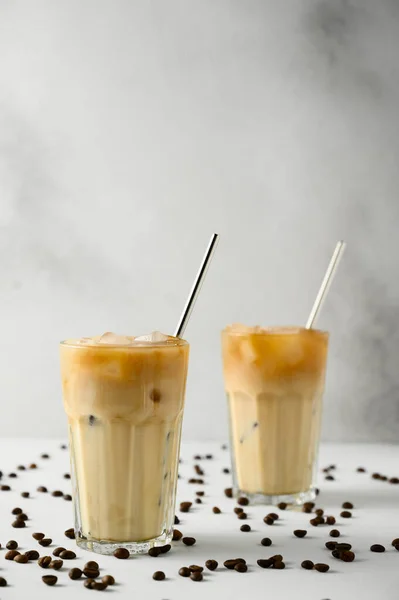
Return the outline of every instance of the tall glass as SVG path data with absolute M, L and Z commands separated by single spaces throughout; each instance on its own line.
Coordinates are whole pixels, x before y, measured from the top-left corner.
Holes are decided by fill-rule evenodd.
M 61 343 L 61 365 L 64 405 L 68 417 L 75 518 L 75 535 L 78 546 L 103 554 L 111 554 L 116 548 L 125 547 L 132 553 L 147 552 L 150 547 L 169 543 L 172 537 L 180 442 L 189 351 L 188 342 L 170 336 L 165 342 L 122 345 L 102 344 L 90 338 L 86 341 L 72 340 Z
M 316 466 L 320 433 L 322 406 L 328 344 L 328 334 L 322 331 L 297 328 L 270 328 L 231 326 L 222 331 L 222 349 L 225 386 L 228 400 L 234 485 L 234 493 L 246 496 L 254 502 L 273 504 L 283 503 L 298 504 L 314 499 Z

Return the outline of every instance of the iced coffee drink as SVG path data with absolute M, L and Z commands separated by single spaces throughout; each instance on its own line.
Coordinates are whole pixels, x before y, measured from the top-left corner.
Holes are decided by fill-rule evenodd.
M 157 333 L 137 338 L 108 333 L 98 337 L 67 340 L 61 344 L 61 368 L 64 404 L 68 416 L 75 513 L 75 533 L 78 546 L 104 554 L 112 553 L 116 548 L 125 547 L 132 553 L 145 552 L 152 546 L 166 544 L 171 540 L 174 515 L 180 441 L 189 350 L 188 343 L 181 339 Z
M 314 498 L 314 480 L 319 439 L 328 342 L 328 333 L 300 328 L 265 328 L 234 325 L 226 328 L 222 334 L 222 342 L 224 377 L 229 409 L 231 444 L 235 493 L 247 496 L 255 502 L 276 503 L 283 501 L 288 503 L 299 504 Z

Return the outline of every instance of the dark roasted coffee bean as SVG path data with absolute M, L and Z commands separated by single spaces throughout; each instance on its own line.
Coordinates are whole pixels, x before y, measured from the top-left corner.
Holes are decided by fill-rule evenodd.
M 118 548 L 114 551 L 113 556 L 119 559 L 128 559 L 130 555 L 130 551 L 125 548 Z
M 272 512 L 267 515 L 271 517 L 275 520 L 275 521 L 279 519 L 279 515 L 276 513 Z
M 365 473 L 366 471 L 366 469 L 362 467 L 358 467 L 357 470 L 357 472 L 361 473 Z
M 273 561 L 269 559 L 258 559 L 257 562 L 258 566 L 259 566 L 262 568 L 268 568 L 272 566 L 273 565 Z
M 212 460 L 213 459 L 213 455 L 211 454 L 206 454 L 205 458 L 208 460 Z
M 225 496 L 228 498 L 232 498 L 233 496 L 233 492 L 232 488 L 226 488 L 224 491 Z
M 21 508 L 17 507 L 15 508 L 11 511 L 13 515 L 18 515 L 23 513 L 23 510 Z
M 36 532 L 32 534 L 32 537 L 36 540 L 40 540 L 44 538 L 45 536 L 45 534 L 43 533 Z
M 56 576 L 52 575 L 46 575 L 42 577 L 42 581 L 47 585 L 49 586 L 53 586 L 57 583 L 58 579 Z
M 332 529 L 329 534 L 331 537 L 335 538 L 340 537 L 340 531 L 336 529 Z
M 24 513 L 23 512 L 21 513 L 16 516 L 17 520 L 21 520 L 26 521 L 28 520 L 28 516 Z
M 399 545 L 399 538 L 394 538 L 396 539 L 393 539 L 391 544 L 395 547 Z
M 345 502 L 342 504 L 342 508 L 347 509 L 353 509 L 354 507 L 354 505 L 350 502 Z
M 25 521 L 21 519 L 16 519 L 18 520 L 13 521 L 11 525 L 12 525 L 13 528 L 22 528 L 26 527 Z
M 312 570 L 314 566 L 314 563 L 310 560 L 305 560 L 301 563 L 301 567 L 307 570 Z
M 240 497 L 237 499 L 237 503 L 242 506 L 246 506 L 250 503 L 249 502 L 248 498 L 244 497 Z
M 325 547 L 330 551 L 335 550 L 337 543 L 338 542 L 332 541 L 328 541 L 325 543 Z
M 221 512 L 220 508 L 216 506 L 214 506 L 212 510 L 214 514 L 220 514 Z
M 355 555 L 352 551 L 348 550 L 346 550 L 340 552 L 340 559 L 344 561 L 345 562 L 351 562 L 355 559 Z
M 277 569 L 280 570 L 285 569 L 285 563 L 282 561 L 275 561 L 272 566 L 273 569 Z
M 51 556 L 43 556 L 38 559 L 38 565 L 43 568 L 48 568 L 50 565 L 52 561 L 52 560 Z
M 12 478 L 16 478 L 17 476 L 17 474 L 13 472 L 9 474 L 9 477 Z
M 37 469 L 37 467 L 36 463 L 31 463 L 29 466 L 30 469 Z
M 327 475 L 325 478 L 325 480 L 329 481 L 333 481 L 335 479 L 333 475 Z
M 385 548 L 383 545 L 377 544 L 372 544 L 370 548 L 371 551 L 374 552 L 380 553 L 385 552 Z
M 324 573 L 328 571 L 330 567 L 329 566 L 329 565 L 322 563 L 317 563 L 314 565 L 314 569 L 318 571 Z
M 336 543 L 335 549 L 338 551 L 351 550 L 352 546 L 350 543 L 342 542 L 340 543 Z
M 272 544 L 272 540 L 270 538 L 266 537 L 261 540 L 261 544 L 262 546 L 266 546 L 266 547 L 271 545 Z
M 316 503 L 308 501 L 310 502 L 305 502 L 303 506 L 303 508 L 307 508 L 308 509 L 313 510 L 314 506 L 315 508 L 315 504 Z
M 328 525 L 334 525 L 336 522 L 336 520 L 334 516 L 327 516 L 325 519 L 325 523 Z
M 304 505 L 302 508 L 302 512 L 309 514 L 312 512 L 312 509 Z
M 183 535 L 178 529 L 174 529 L 173 531 L 173 535 L 172 540 L 175 541 L 180 541 L 183 536 Z
M 27 563 L 29 559 L 28 558 L 26 555 L 27 554 L 18 554 L 18 555 L 14 557 L 14 562 L 20 563 L 22 564 Z
M 285 510 L 287 507 L 288 506 L 287 503 L 283 502 L 281 502 L 277 505 L 280 510 Z
M 154 581 L 163 581 L 161 580 L 165 579 L 165 573 L 162 571 L 155 571 L 155 573 L 153 573 L 152 578 L 156 580 Z
M 115 580 L 113 576 L 111 575 L 106 575 L 102 577 L 102 582 L 106 585 L 108 586 L 113 585 L 115 584 Z
M 5 578 L 4 577 L 0 577 L 0 587 L 5 587 L 7 586 L 7 582 Z
M 69 494 L 64 494 L 64 496 L 63 496 L 65 501 L 72 501 L 72 496 Z
M 29 550 L 31 551 L 27 551 L 25 554 L 28 558 L 28 560 L 38 560 L 40 555 L 39 556 L 39 552 L 36 550 Z
M 205 494 L 205 492 L 203 491 L 196 491 L 196 495 L 200 497 L 203 497 Z
M 228 468 L 223 468 L 222 472 L 225 474 L 229 474 L 230 473 L 230 469 Z
M 74 551 L 70 550 L 63 550 L 59 555 L 60 558 L 64 560 L 72 560 L 76 558 L 76 554 Z
M 208 570 L 214 571 L 218 567 L 218 563 L 217 561 L 213 559 L 210 559 L 205 562 L 205 565 Z
M 72 568 L 69 572 L 68 574 L 70 579 L 75 580 L 80 579 L 82 575 L 82 573 L 81 569 L 77 568 Z
M 25 498 L 29 498 L 30 496 L 30 492 L 24 491 L 26 492 L 21 492 L 21 497 Z
M 309 523 L 313 526 L 317 527 L 317 526 L 321 524 L 319 518 L 315 517 L 317 518 L 310 519 Z
M 63 548 L 65 547 L 58 547 L 54 549 L 53 554 L 54 556 L 58 557 L 61 553 L 62 552 L 67 549 Z
M 273 563 L 275 562 L 279 562 L 283 561 L 283 556 L 281 554 L 277 554 L 272 556 L 271 555 L 270 559 Z
M 50 538 L 43 538 L 37 542 L 42 546 L 45 547 L 49 546 L 52 542 L 52 539 Z
M 97 562 L 95 561 L 88 561 L 84 566 L 84 568 L 91 569 L 99 570 L 99 566 Z
M 14 558 L 20 554 L 20 552 L 16 550 L 9 550 L 5 555 L 5 559 L 8 560 L 14 560 Z
M 0 488 L 1 491 L 10 491 L 11 489 L 12 488 L 8 485 L 1 485 Z
M 45 486 L 39 486 L 37 489 L 37 491 L 43 493 L 47 493 L 48 490 L 47 489 Z
M 193 537 L 183 537 L 182 540 L 185 545 L 190 546 L 194 545 L 196 543 L 196 539 Z
M 240 527 L 240 531 L 244 532 L 248 532 L 251 531 L 251 527 L 247 524 L 245 524 Z
M 373 473 L 371 477 L 374 479 L 379 480 L 381 477 L 382 476 L 378 473 Z
M 63 477 L 66 479 L 70 479 L 71 477 L 72 476 L 68 473 L 65 473 Z
M 17 468 L 17 470 L 23 471 L 27 469 L 26 468 L 24 465 L 18 465 Z
M 51 493 L 51 495 L 54 497 L 62 497 L 64 495 L 63 492 L 59 490 L 56 490 Z
M 243 511 L 237 514 L 237 518 L 240 520 L 246 520 L 247 518 L 247 513 L 246 513 Z
M 223 565 L 228 569 L 232 570 L 237 563 L 236 559 L 229 559 L 225 561 L 224 561 Z
M 196 572 L 194 571 L 203 572 L 203 570 L 204 570 L 202 566 L 197 565 L 193 564 L 194 565 L 189 565 L 188 569 L 189 567 L 190 572 Z
M 171 545 L 169 544 L 165 544 L 167 545 L 161 546 L 159 548 L 161 554 L 165 554 L 169 552 L 171 549 Z
M 180 576 L 185 577 L 189 577 L 190 575 L 190 569 L 186 567 L 181 567 L 178 572 Z
M 347 511 L 342 511 L 340 514 L 341 517 L 344 518 L 351 518 L 352 516 L 351 512 Z
M 42 453 L 41 456 L 42 459 L 48 459 L 51 457 L 46 453 Z
M 237 515 L 245 511 L 240 507 L 236 507 L 232 510 L 234 510 L 235 514 L 237 514 Z
M 148 551 L 149 556 L 154 557 L 158 557 L 161 553 L 160 549 L 161 548 L 153 546 L 155 547 L 150 548 Z
M 195 503 L 200 504 L 202 504 L 202 500 L 200 498 L 196 498 L 195 501 Z
M 263 520 L 265 524 L 270 525 L 268 526 L 274 525 L 274 520 L 271 516 L 267 515 L 268 516 L 265 516 Z
M 243 572 L 247 572 L 248 568 L 246 564 L 242 563 L 237 563 L 234 567 L 234 569 L 235 571 L 243 573 Z
M 380 478 L 381 481 L 387 481 L 388 479 L 388 477 L 383 475 L 381 475 Z
M 196 571 L 191 573 L 190 574 L 190 579 L 194 581 L 198 582 L 203 580 L 203 576 L 201 572 Z
M 304 538 L 306 536 L 307 532 L 306 530 L 294 530 L 293 532 L 296 537 L 300 538 Z
M 83 570 L 83 574 L 84 574 L 86 578 L 97 579 L 95 578 L 99 577 L 100 573 L 99 569 L 85 568 Z
M 18 544 L 15 540 L 11 540 L 7 542 L 6 547 L 9 550 L 14 550 L 18 548 Z
M 74 529 L 72 528 L 65 530 L 64 534 L 67 538 L 71 539 L 75 539 Z
M 58 560 L 53 560 L 50 564 L 49 568 L 51 568 L 55 570 L 58 570 L 62 568 L 63 564 L 63 560 L 57 559 Z
M 324 510 L 320 508 L 316 509 L 314 510 L 316 511 L 314 511 L 317 516 L 323 516 L 324 512 Z
M 189 512 L 190 507 L 191 509 L 192 503 L 193 502 L 181 502 L 180 505 L 180 511 L 185 513 Z
M 180 523 L 180 521 L 177 515 L 175 515 L 174 519 L 174 523 L 175 525 Z
M 100 581 L 94 581 L 92 584 L 90 589 L 101 591 L 105 590 L 107 587 L 107 586 L 104 582 Z
M 83 584 L 85 588 L 92 589 L 94 588 L 92 587 L 96 582 L 92 579 L 86 579 Z
M 389 483 L 394 484 L 399 484 L 399 478 L 397 477 L 393 477 L 389 479 Z
M 333 550 L 332 552 L 332 556 L 337 559 L 340 559 L 341 557 L 341 552 L 337 551 L 338 550 Z

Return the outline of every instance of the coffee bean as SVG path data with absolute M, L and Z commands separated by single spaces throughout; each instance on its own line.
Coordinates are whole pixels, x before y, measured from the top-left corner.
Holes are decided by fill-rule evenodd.
M 31 551 L 27 551 L 25 554 L 28 558 L 28 560 L 38 560 L 40 555 L 38 554 L 40 553 L 35 550 L 29 550 Z
M 16 517 L 17 520 L 21 520 L 26 521 L 28 520 L 28 516 L 24 513 L 23 512 L 19 514 Z
M 332 556 L 337 559 L 340 559 L 341 557 L 341 553 L 339 551 L 335 550 L 332 551 Z
M 354 507 L 354 505 L 350 502 L 345 502 L 342 504 L 342 508 L 347 509 L 353 509 Z
M 22 471 L 27 469 L 26 468 L 24 465 L 18 465 L 17 467 L 17 471 L 18 470 Z
M 171 549 L 171 545 L 169 544 L 165 544 L 167 545 L 161 546 L 159 548 L 161 554 L 165 554 L 169 552 Z
M 284 502 L 281 502 L 277 505 L 280 510 L 285 510 L 287 508 L 288 504 Z
M 391 546 L 397 547 L 395 546 L 399 545 L 399 538 L 395 538 L 396 539 L 393 539 L 391 544 L 393 545 Z
M 385 548 L 383 545 L 377 544 L 373 544 L 375 545 L 371 545 L 370 549 L 373 553 L 374 552 L 380 553 L 385 552 Z
M 50 563 L 49 567 L 55 570 L 58 570 L 62 568 L 63 564 L 63 560 L 54 560 Z
M 381 477 L 382 476 L 378 473 L 374 473 L 370 476 L 374 479 L 379 480 Z
M 352 516 L 351 512 L 347 511 L 342 511 L 340 514 L 341 517 L 344 518 L 351 518 Z
M 340 531 L 336 529 L 332 529 L 329 534 L 331 537 L 335 538 L 340 537 Z
M 51 457 L 46 453 L 42 453 L 41 456 L 42 459 L 48 459 Z
M 314 563 L 310 560 L 305 560 L 301 563 L 301 567 L 307 570 L 312 570 L 314 566 Z
M 44 546 L 42 547 L 46 547 L 48 546 L 52 543 L 52 539 L 50 538 L 42 538 L 42 539 L 38 541 L 39 545 Z
M 160 547 L 155 547 L 155 546 L 151 548 L 148 551 L 149 556 L 154 557 L 158 557 L 161 553 Z
M 330 567 L 329 566 L 329 565 L 322 563 L 317 563 L 314 565 L 314 569 L 318 571 L 323 573 L 328 571 Z
M 84 568 L 91 569 L 99 570 L 99 566 L 97 562 L 95 561 L 88 561 L 84 566 Z
M 270 525 L 268 526 L 274 525 L 274 520 L 271 516 L 267 515 L 268 516 L 265 516 L 263 520 L 265 524 Z
M 319 518 L 312 518 L 314 519 L 310 519 L 309 523 L 313 526 L 317 527 L 317 526 L 321 524 Z
M 188 481 L 188 483 L 193 484 L 204 484 L 204 480 L 202 479 L 190 478 Z
M 106 575 L 102 577 L 102 582 L 106 585 L 108 586 L 113 585 L 115 584 L 115 580 L 113 576 L 111 575 Z
M 204 474 L 204 470 L 198 465 L 194 465 L 194 469 L 197 475 L 203 476 Z
M 26 555 L 27 554 L 18 554 L 18 555 L 14 557 L 14 562 L 21 563 L 27 563 L 29 559 L 28 558 Z
M 258 566 L 259 566 L 262 568 L 268 568 L 272 566 L 273 565 L 273 561 L 269 559 L 258 559 L 257 562 Z
M 306 536 L 307 532 L 306 530 L 294 530 L 293 532 L 296 537 L 300 538 L 304 538 Z
M 237 503 L 242 506 L 246 506 L 250 503 L 249 502 L 248 498 L 244 497 L 240 497 L 237 499 Z
M 195 501 L 195 503 L 200 504 L 202 504 L 202 500 L 200 498 L 196 498 Z
M 225 474 L 229 474 L 230 473 L 230 469 L 228 468 L 223 468 L 222 472 Z
M 5 578 L 4 577 L 0 577 L 0 587 L 5 587 L 7 586 L 7 582 Z
M 8 485 L 1 485 L 0 488 L 1 491 L 10 491 L 11 489 L 12 488 Z
M 189 567 L 190 572 L 195 572 L 195 571 L 199 572 L 203 572 L 203 567 L 198 565 L 192 564 L 194 565 L 189 565 L 188 569 Z
M 273 563 L 272 568 L 275 569 L 282 570 L 280 569 L 285 569 L 285 563 L 282 561 L 277 561 Z
M 272 556 L 271 555 L 270 559 L 273 563 L 278 562 L 284 561 L 283 560 L 283 556 L 281 554 L 277 554 Z
M 13 521 L 11 525 L 12 525 L 13 528 L 22 528 L 26 527 L 25 521 L 21 519 L 16 519 L 18 520 Z
M 156 580 L 154 581 L 163 581 L 164 578 L 165 580 L 165 573 L 162 571 L 155 571 L 155 573 L 153 573 L 152 578 Z
M 232 488 L 226 488 L 224 491 L 225 496 L 228 498 L 232 498 L 233 496 L 233 492 Z
M 30 497 L 30 493 L 26 491 L 27 492 L 21 492 L 21 497 L 25 498 L 29 498 Z
M 202 460 L 202 456 L 198 455 L 194 455 L 193 459 L 196 460 Z
M 205 494 L 205 492 L 203 491 L 196 491 L 196 495 L 200 497 L 203 497 Z
M 130 555 L 130 551 L 125 548 L 118 548 L 114 551 L 113 556 L 119 559 L 128 559 Z M 152 550 L 154 549 L 149 549 Z M 150 555 L 150 550 L 149 553 Z
M 68 473 L 65 473 L 63 477 L 66 479 L 70 479 L 71 477 L 72 476 Z
M 63 550 L 59 555 L 60 558 L 64 560 L 72 560 L 76 558 L 76 554 L 74 551 L 70 550 Z
M 241 512 L 237 514 L 237 518 L 240 520 L 246 520 L 247 518 L 247 512 L 246 514 L 243 510 L 243 512 Z
M 393 477 L 389 479 L 389 483 L 392 484 L 399 484 L 399 478 L 397 477 Z
M 86 578 L 97 579 L 95 578 L 99 577 L 100 573 L 99 569 L 89 568 L 84 568 L 83 570 L 83 574 L 84 574 Z
M 44 538 L 45 536 L 45 534 L 43 533 L 36 532 L 32 534 L 32 537 L 36 540 L 40 540 Z
M 366 471 L 366 469 L 362 467 L 358 467 L 357 470 L 357 472 L 361 473 L 365 473 Z
M 243 573 L 243 572 L 247 572 L 248 568 L 246 564 L 242 563 L 237 563 L 234 567 L 234 569 L 235 571 Z
M 42 580 L 46 585 L 53 586 L 57 583 L 58 579 L 56 576 L 52 575 L 46 575 L 42 577 Z
M 266 537 L 261 540 L 261 545 L 266 547 L 272 545 L 272 540 L 270 538 Z
M 231 570 L 234 569 L 235 565 L 241 562 L 245 564 L 247 562 L 243 559 L 237 558 L 235 559 L 228 559 L 223 563 L 226 568 Z
M 69 494 L 64 494 L 64 496 L 63 497 L 65 501 L 72 501 L 72 496 Z
M 214 514 L 220 514 L 221 512 L 220 508 L 216 506 L 214 506 L 212 510 Z
M 89 578 L 90 579 L 86 579 L 83 584 L 85 588 L 92 589 L 94 588 L 92 586 L 96 583 L 93 579 Z
M 38 559 L 38 565 L 43 568 L 48 568 L 50 565 L 52 561 L 52 560 L 51 556 L 43 556 Z
M 72 528 L 65 530 L 64 534 L 67 538 L 71 539 L 75 539 L 74 529 Z
M 174 529 L 173 532 L 172 540 L 175 541 L 180 541 L 183 536 L 183 534 L 178 529 Z
M 65 547 L 58 547 L 54 549 L 53 554 L 54 556 L 58 557 L 61 553 L 62 552 L 67 549 L 63 548 Z
M 342 543 L 336 543 L 335 549 L 338 551 L 344 551 L 351 550 L 352 546 L 350 543 L 340 542 Z
M 333 481 L 335 479 L 333 475 L 327 475 L 325 478 L 325 480 L 329 481 Z
M 216 570 L 218 566 L 218 562 L 216 560 L 210 559 L 205 562 L 205 564 L 206 568 L 211 571 L 212 571 Z
M 15 540 L 11 540 L 7 542 L 6 547 L 6 548 L 10 550 L 14 550 L 18 548 L 18 544 Z
M 381 475 L 380 478 L 381 481 L 387 481 L 388 479 L 388 477 L 383 475 Z
M 23 514 L 23 510 L 21 508 L 17 507 L 15 508 L 11 511 L 13 515 Z
M 308 509 L 313 510 L 314 506 L 315 508 L 315 503 L 310 501 L 309 502 L 305 502 L 303 506 L 303 508 L 307 508 Z
M 72 568 L 69 572 L 68 574 L 70 579 L 75 580 L 80 579 L 82 575 L 82 573 L 81 569 L 77 568 Z
M 14 560 L 14 558 L 20 554 L 20 552 L 16 550 L 9 550 L 5 555 L 5 559 L 8 560 Z
M 336 520 L 334 516 L 327 516 L 325 519 L 325 523 L 328 525 L 334 525 L 336 522 Z
M 194 572 L 190 573 L 190 579 L 194 581 L 198 582 L 203 580 L 203 576 L 202 573 L 195 571 L 197 572 Z
M 328 541 L 325 543 L 325 547 L 330 551 L 335 550 L 337 543 L 337 542 L 332 541 Z
M 237 515 L 242 513 L 245 511 L 240 507 L 236 507 L 232 510 L 234 510 L 235 514 L 237 514 Z
M 248 532 L 251 531 L 251 527 L 247 524 L 245 524 L 240 527 L 240 531 L 244 532 Z
M 190 546 L 194 545 L 196 543 L 196 539 L 193 537 L 184 537 L 183 536 L 182 541 L 185 545 Z
M 43 493 L 47 493 L 48 491 L 46 487 L 44 486 L 39 486 L 37 489 L 37 491 Z
M 59 490 L 56 490 L 51 493 L 51 495 L 54 497 L 62 497 L 64 495 L 63 492 Z
M 351 562 L 355 559 L 355 555 L 352 551 L 348 550 L 347 550 L 340 552 L 340 559 L 346 562 Z
M 31 463 L 29 466 L 30 469 L 37 469 L 37 465 L 35 463 Z
M 316 511 L 314 511 L 317 516 L 323 516 L 324 512 L 324 510 L 320 508 L 316 509 L 314 510 Z
M 213 455 L 211 454 L 206 454 L 205 458 L 208 460 L 212 460 L 213 459 Z
M 307 513 L 308 513 L 308 514 L 312 512 L 312 509 L 304 505 L 302 508 L 302 512 Z
M 181 502 L 180 505 L 180 511 L 185 513 L 189 512 L 190 507 L 191 509 L 192 503 L 193 502 Z
M 186 567 L 181 567 L 178 572 L 180 576 L 185 577 L 189 577 L 190 575 L 190 569 Z
M 174 519 L 174 523 L 175 525 L 180 523 L 180 521 L 177 515 L 175 515 Z
M 101 591 L 105 590 L 107 587 L 107 586 L 104 582 L 100 581 L 98 582 L 94 581 L 91 585 L 90 589 Z
M 13 472 L 9 474 L 9 477 L 12 478 L 16 478 L 17 476 L 17 474 Z

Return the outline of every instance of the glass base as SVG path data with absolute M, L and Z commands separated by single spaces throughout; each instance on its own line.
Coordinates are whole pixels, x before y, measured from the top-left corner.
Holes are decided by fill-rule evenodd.
M 98 540 L 85 537 L 81 532 L 75 533 L 76 542 L 79 547 L 89 551 L 104 555 L 112 555 L 118 548 L 125 548 L 132 554 L 146 554 L 151 547 L 158 546 L 163 546 L 171 542 L 173 532 L 170 530 L 155 538 L 149 540 L 133 542 L 132 541 L 118 542 L 107 540 Z
M 277 505 L 280 503 L 285 503 L 290 506 L 302 506 L 304 503 L 312 501 L 316 498 L 316 487 L 312 487 L 307 491 L 290 494 L 272 495 L 267 495 L 259 493 L 249 494 L 242 490 L 235 490 L 235 497 L 247 497 L 251 504 Z

